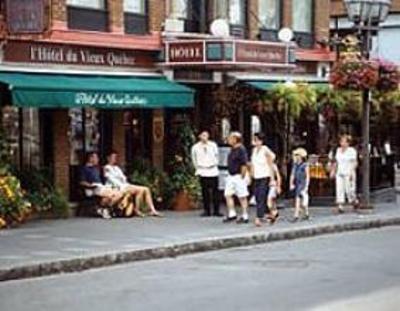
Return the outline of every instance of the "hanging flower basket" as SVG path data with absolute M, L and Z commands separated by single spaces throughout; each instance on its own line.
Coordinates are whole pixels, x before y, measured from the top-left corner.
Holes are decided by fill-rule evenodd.
M 333 67 L 330 79 L 331 84 L 337 89 L 342 89 L 359 91 L 364 89 L 368 89 L 376 87 L 379 79 L 379 68 L 377 63 L 372 61 L 360 60 L 350 61 L 340 61 Z
M 400 80 L 400 73 L 399 69 L 396 64 L 395 64 L 391 62 L 381 60 L 377 60 L 377 62 L 379 66 L 379 79 L 376 88 L 381 91 L 394 91 L 398 89 L 399 88 Z

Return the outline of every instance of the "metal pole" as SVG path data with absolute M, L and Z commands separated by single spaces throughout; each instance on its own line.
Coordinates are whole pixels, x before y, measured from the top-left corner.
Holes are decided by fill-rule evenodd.
M 362 120 L 362 193 L 361 204 L 363 208 L 370 208 L 370 152 L 369 148 L 370 136 L 370 89 L 364 89 L 362 96 L 363 105 Z M 370 48 L 370 38 L 371 32 L 368 25 L 361 33 L 362 37 L 363 53 L 366 60 L 369 60 Z

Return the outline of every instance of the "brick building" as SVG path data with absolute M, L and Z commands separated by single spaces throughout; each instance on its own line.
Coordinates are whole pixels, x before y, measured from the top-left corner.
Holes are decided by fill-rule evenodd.
M 135 157 L 148 157 L 156 165 L 163 166 L 163 142 L 164 110 L 192 107 L 192 90 L 168 81 L 155 69 L 161 49 L 161 27 L 164 15 L 164 6 L 157 0 L 140 1 L 132 0 L 40 0 L 19 1 L 1 0 L 0 4 L 0 29 L 1 47 L 0 74 L 2 107 L 2 119 L 13 147 L 16 164 L 22 166 L 47 167 L 53 172 L 54 180 L 73 199 L 76 195 L 77 169 L 82 162 L 84 154 L 89 151 L 98 151 L 102 157 L 113 148 L 119 151 L 123 165 Z
M 191 114 L 196 128 L 214 126 L 213 107 L 217 101 L 215 90 L 222 86 L 244 86 L 264 91 L 268 86 L 289 80 L 325 82 L 328 67 L 335 57 L 322 43 L 329 39 L 330 0 L 102 0 L 0 0 L 0 27 L 1 49 L 0 70 L 2 118 L 13 144 L 18 165 L 45 166 L 52 170 L 55 182 L 73 197 L 77 178 L 76 174 L 84 153 L 90 150 L 98 150 L 102 156 L 111 148 L 119 150 L 123 164 L 128 164 L 136 157 L 150 158 L 155 165 L 162 166 L 165 162 L 165 152 L 171 141 L 171 130 L 184 114 Z M 244 112 L 220 122 L 224 128 L 216 129 L 217 140 L 222 142 L 227 128 L 243 130 L 248 140 L 253 127 L 268 132 L 254 115 Z M 229 36 L 223 38 L 209 34 L 214 20 L 227 19 Z M 283 26 L 294 30 L 294 40 L 286 44 L 279 41 L 278 32 Z M 190 109 L 193 103 L 191 89 L 196 91 L 195 109 Z

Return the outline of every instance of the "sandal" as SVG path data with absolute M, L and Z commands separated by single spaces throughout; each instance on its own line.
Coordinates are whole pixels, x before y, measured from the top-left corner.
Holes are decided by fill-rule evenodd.
M 157 217 L 162 218 L 165 216 L 161 213 L 157 212 L 153 212 L 149 214 L 149 216 L 153 217 Z

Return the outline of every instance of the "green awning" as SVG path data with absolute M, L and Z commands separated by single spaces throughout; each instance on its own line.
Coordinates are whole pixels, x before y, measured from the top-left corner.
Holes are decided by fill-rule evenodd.
M 264 81 L 246 81 L 245 83 L 257 89 L 262 90 L 269 90 L 273 88 L 277 83 L 278 82 Z
M 93 107 L 98 108 L 127 108 L 131 107 L 144 108 L 183 108 L 194 107 L 194 90 L 159 77 L 154 78 L 117 76 L 96 76 L 22 73 L 9 73 L 1 72 L 0 77 L 0 83 L 6 84 L 11 94 L 11 104 L 20 107 L 59 108 Z
M 286 83 L 283 81 L 245 81 L 246 84 L 250 86 L 260 90 L 267 91 L 273 89 L 277 84 L 282 83 Z M 329 85 L 327 82 L 323 81 L 303 81 L 306 83 L 313 86 L 322 87 L 328 87 Z

